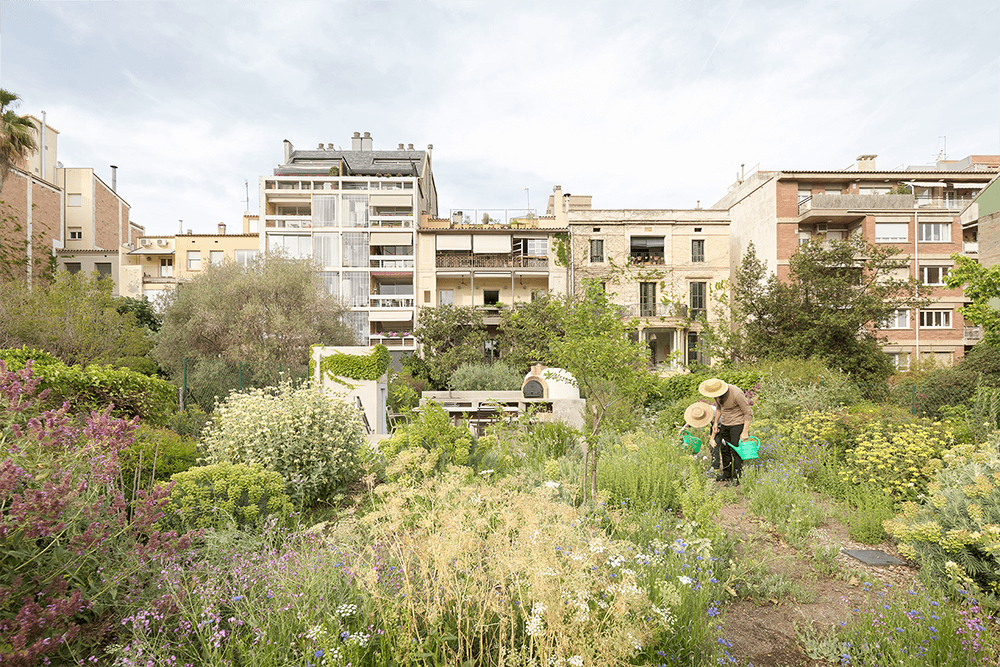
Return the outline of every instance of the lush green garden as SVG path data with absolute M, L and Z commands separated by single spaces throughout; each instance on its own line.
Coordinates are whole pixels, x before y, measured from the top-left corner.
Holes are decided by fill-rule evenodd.
M 723 488 L 706 475 L 707 461 L 678 446 L 679 419 L 703 375 L 655 380 L 642 409 L 610 417 L 595 434 L 526 418 L 494 426 L 480 439 L 451 424 L 442 411 L 428 407 L 375 452 L 368 448 L 353 410 L 293 384 L 233 394 L 219 405 L 195 443 L 183 418 L 137 411 L 90 411 L 95 389 L 75 376 L 61 386 L 56 373 L 10 356 L 12 369 L 0 372 L 0 431 L 6 456 L 0 470 L 0 651 L 3 664 L 214 665 L 696 665 L 747 663 L 725 635 L 723 622 L 734 602 L 789 596 L 791 587 L 722 528 L 717 515 L 723 504 L 742 501 L 805 559 L 825 562 L 829 576 L 864 577 L 860 570 L 846 572 L 810 542 L 811 530 L 834 518 L 848 525 L 853 539 L 871 545 L 890 538 L 920 566 L 921 578 L 910 590 L 873 589 L 841 628 L 818 628 L 801 638 L 812 654 L 850 665 L 996 665 L 1000 636 L 994 615 L 1000 607 L 1000 460 L 997 454 L 997 391 L 981 383 L 956 406 L 940 406 L 934 419 L 913 415 L 912 404 L 866 403 L 849 379 L 814 362 L 785 362 L 721 373 L 723 378 L 746 388 L 754 403 L 761 458 L 747 467 L 741 487 Z M 579 442 L 598 454 L 595 497 Z M 63 408 L 49 397 L 59 385 Z M 933 373 L 917 379 L 924 392 Z

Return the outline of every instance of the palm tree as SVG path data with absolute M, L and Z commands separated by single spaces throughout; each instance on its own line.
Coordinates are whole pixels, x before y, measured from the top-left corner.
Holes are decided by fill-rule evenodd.
M 13 108 L 20 99 L 19 96 L 4 89 L 0 89 L 0 187 L 12 168 L 27 157 L 36 147 L 32 134 L 34 126 L 27 118 L 17 115 Z

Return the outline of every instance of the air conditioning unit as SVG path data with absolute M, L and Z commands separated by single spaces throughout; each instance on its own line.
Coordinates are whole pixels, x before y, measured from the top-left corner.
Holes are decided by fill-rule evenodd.
M 163 247 L 167 245 L 167 241 L 168 240 L 160 238 L 162 239 L 157 239 L 157 245 L 161 247 Z M 824 232 L 825 230 L 825 224 L 824 226 Z
M 817 233 L 826 233 L 828 229 L 828 224 L 826 223 L 819 223 L 816 225 L 816 229 Z
M 152 243 L 150 239 L 143 238 L 140 242 L 141 242 L 142 247 L 149 247 Z

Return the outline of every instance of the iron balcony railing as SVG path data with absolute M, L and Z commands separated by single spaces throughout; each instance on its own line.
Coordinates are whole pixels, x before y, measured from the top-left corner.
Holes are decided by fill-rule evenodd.
M 436 260 L 436 268 L 548 268 L 548 257 L 526 256 L 519 256 L 505 253 L 495 254 L 464 253 L 462 254 L 438 254 Z

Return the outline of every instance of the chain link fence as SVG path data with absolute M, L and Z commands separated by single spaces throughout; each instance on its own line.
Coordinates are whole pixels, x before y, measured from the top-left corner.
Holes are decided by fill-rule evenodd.
M 284 381 L 299 383 L 304 381 L 308 374 L 308 366 L 295 364 L 267 364 L 217 359 L 206 360 L 184 358 L 179 379 L 179 406 L 182 411 L 196 405 L 207 413 L 212 412 L 217 401 L 223 399 L 234 391 L 275 386 Z

